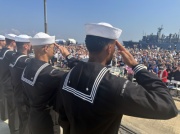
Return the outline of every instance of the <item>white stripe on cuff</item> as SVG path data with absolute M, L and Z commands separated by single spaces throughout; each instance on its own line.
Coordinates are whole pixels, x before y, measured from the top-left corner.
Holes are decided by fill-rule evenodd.
M 140 70 L 145 69 L 147 69 L 143 66 L 145 65 L 140 64 L 136 66 L 133 70 L 136 75 Z

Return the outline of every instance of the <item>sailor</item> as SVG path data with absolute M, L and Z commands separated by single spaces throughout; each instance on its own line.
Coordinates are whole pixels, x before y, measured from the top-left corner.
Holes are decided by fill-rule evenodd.
M 126 115 L 144 118 L 159 119 L 169 119 L 175 117 L 178 113 L 177 109 L 171 96 L 165 84 L 155 75 L 147 71 L 142 65 L 137 63 L 133 57 L 117 40 L 120 36 L 121 30 L 107 23 L 91 23 L 85 25 L 86 31 L 86 38 L 85 40 L 87 48 L 89 52 L 89 62 L 80 62 L 68 73 L 60 87 L 57 97 L 56 111 L 59 109 L 60 121 L 68 129 L 70 134 L 117 134 L 122 117 L 124 114 Z M 133 83 L 122 77 L 118 77 L 114 75 L 110 74 L 106 66 L 109 64 L 115 51 L 115 47 L 116 45 L 125 62 L 128 66 L 133 68 L 138 84 Z
M 16 107 L 14 100 L 14 95 L 13 88 L 11 82 L 11 76 L 9 68 L 9 66 L 12 54 L 13 54 L 16 48 L 15 36 L 17 35 L 11 34 L 6 34 L 5 37 L 6 42 L 6 46 L 1 50 L 0 57 L 0 76 L 1 86 L 3 90 L 3 95 L 4 95 L 7 102 L 8 116 L 9 121 L 8 122 L 9 127 L 10 131 L 11 134 L 18 134 L 19 130 L 19 122 L 18 115 Z
M 2 90 L 3 86 L 2 88 L 1 78 L 0 81 L 0 119 L 4 121 L 7 119 L 7 110 L 5 106 L 6 106 L 5 102 L 6 104 L 6 101 L 3 94 L 3 88 Z M 0 36 L 0 54 L 3 47 L 4 48 L 6 43 L 5 42 L 5 36 L 1 35 Z M 1 65 L 1 60 L 0 63 Z
M 30 106 L 29 119 L 28 125 L 29 125 L 31 133 L 34 134 L 59 134 L 60 128 L 58 124 L 58 115 L 53 109 L 53 105 L 56 93 L 57 93 L 58 89 L 61 79 L 64 74 L 64 72 L 60 71 L 59 70 L 54 68 L 49 64 L 48 65 L 49 60 L 53 57 L 55 48 L 59 49 L 64 57 L 68 57 L 67 58 L 69 62 L 69 66 L 71 67 L 76 64 L 75 63 L 76 60 L 71 56 L 67 49 L 63 47 L 56 44 L 55 43 L 55 36 L 51 36 L 45 33 L 39 32 L 41 33 L 37 33 L 34 37 L 30 39 L 30 43 L 31 43 L 35 53 L 35 59 L 31 59 L 31 60 L 23 71 L 21 79 L 23 81 L 23 85 L 25 89 L 25 92 L 29 101 Z
M 21 77 L 23 70 L 26 66 L 30 60 L 31 59 L 27 56 L 31 51 L 31 45 L 29 40 L 30 36 L 26 35 L 20 35 L 15 37 L 17 52 L 12 55 L 11 61 L 9 67 L 10 68 L 12 84 L 15 98 L 15 103 L 17 107 L 19 118 L 19 125 L 20 123 L 19 130 L 19 134 L 28 134 L 29 132 L 27 124 L 28 120 L 28 104 L 25 96 L 24 95 L 24 90 L 22 84 Z
M 4 47 L 5 47 L 6 42 L 5 41 L 5 36 L 1 35 L 0 36 L 0 50 Z

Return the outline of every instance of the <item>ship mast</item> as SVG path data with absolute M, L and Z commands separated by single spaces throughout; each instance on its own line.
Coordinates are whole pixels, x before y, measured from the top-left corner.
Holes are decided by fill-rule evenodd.
M 179 28 L 178 38 L 178 42 L 180 42 L 180 30 Z
M 161 36 L 161 32 L 163 29 L 163 25 L 160 25 L 162 26 L 158 28 L 158 35 Z
M 163 29 L 163 25 L 160 25 L 162 26 L 158 28 L 157 37 L 157 42 L 160 42 L 161 38 L 161 32 Z

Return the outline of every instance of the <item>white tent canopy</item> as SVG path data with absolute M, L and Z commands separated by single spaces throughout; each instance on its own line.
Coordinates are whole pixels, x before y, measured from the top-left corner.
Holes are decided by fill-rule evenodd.
M 74 39 L 69 39 L 71 38 L 67 39 L 67 43 L 68 42 L 71 44 L 76 44 L 76 40 Z
M 62 39 L 56 39 L 56 42 L 64 42 L 65 44 L 66 40 Z
M 66 40 L 62 39 L 56 39 L 55 42 L 59 44 L 65 44 L 66 42 Z

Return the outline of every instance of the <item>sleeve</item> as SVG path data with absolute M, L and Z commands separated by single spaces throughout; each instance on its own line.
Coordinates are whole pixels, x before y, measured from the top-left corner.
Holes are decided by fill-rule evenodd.
M 30 61 L 31 59 L 28 57 L 22 57 L 24 58 L 20 58 L 18 61 L 18 64 L 15 66 L 22 69 L 24 69 Z
M 52 81 L 51 85 L 57 87 L 55 88 L 59 88 L 59 86 L 62 80 L 63 76 L 65 73 L 65 72 L 59 70 L 54 68 L 51 68 L 49 75 L 49 80 Z
M 66 72 L 61 71 L 50 66 L 48 67 L 41 72 L 41 76 L 40 74 L 38 78 L 39 80 L 40 81 L 41 81 L 47 89 L 51 89 L 51 90 L 47 92 L 50 92 L 53 94 L 56 94 L 58 90 L 60 84 L 62 80 L 63 76 L 65 73 Z
M 27 93 L 23 84 L 22 83 L 23 95 L 23 101 L 25 105 L 26 110 L 29 111 L 30 110 L 30 106 L 28 97 Z
M 48 91 L 43 90 L 45 95 L 45 93 L 51 94 L 54 95 L 50 97 L 52 98 L 47 101 L 49 101 L 49 105 L 53 105 L 53 107 L 55 102 L 57 91 L 58 93 L 58 89 L 62 81 L 63 77 L 65 73 L 66 72 L 61 71 L 57 69 L 55 69 L 51 67 L 47 68 L 49 69 L 45 69 L 48 71 L 43 73 L 45 74 L 41 74 L 41 80 L 43 83 L 45 87 L 46 85 L 46 89 L 52 89 Z
M 169 72 L 165 71 L 165 76 L 168 77 L 168 73 Z
M 66 57 L 66 59 L 68 63 L 68 67 L 71 69 L 79 63 L 79 60 L 78 60 L 71 55 L 67 57 L 71 57 L 69 58 Z
M 118 91 L 120 91 L 116 97 L 118 97 L 118 102 L 120 106 L 118 110 L 119 113 L 131 116 L 139 117 L 143 118 L 160 119 L 168 119 L 176 116 L 178 113 L 176 106 L 165 84 L 155 75 L 151 73 L 150 73 L 145 69 L 144 69 L 142 65 L 138 65 L 132 70 L 135 72 L 136 78 L 138 84 L 130 82 L 131 81 L 126 80 L 123 84 L 119 84 Z
M 10 63 L 12 59 L 12 58 L 15 53 L 14 51 L 8 51 L 5 56 L 5 59 L 9 61 Z
M 54 109 L 58 114 L 59 112 L 59 117 L 58 122 L 61 127 L 63 127 L 63 132 L 66 133 L 71 133 L 69 132 L 70 130 L 70 124 L 67 117 L 63 104 L 63 100 L 61 96 L 62 95 L 61 91 L 63 83 L 62 81 L 60 85 L 60 86 L 55 98 L 54 105 Z M 66 74 L 65 76 L 64 74 L 63 79 L 65 79 Z

